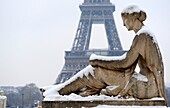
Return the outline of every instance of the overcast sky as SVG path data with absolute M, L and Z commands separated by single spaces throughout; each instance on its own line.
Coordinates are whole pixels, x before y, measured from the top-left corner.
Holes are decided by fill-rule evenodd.
M 34 83 L 39 86 L 43 86 L 50 85 L 54 83 L 58 74 L 61 70 L 64 64 L 64 51 L 71 49 L 72 45 L 76 32 L 81 12 L 79 9 L 79 5 L 83 3 L 83 0 L 0 0 L 0 86 L 4 85 L 8 85 L 21 86 L 30 83 Z M 135 3 L 142 9 L 146 11 L 148 16 L 145 23 L 155 35 L 162 53 L 163 58 L 165 67 L 165 78 L 166 82 L 170 82 L 168 78 L 170 75 L 170 37 L 169 33 L 170 29 L 170 21 L 169 23 L 170 15 L 170 5 L 170 0 L 110 0 L 116 7 L 116 11 L 113 13 L 118 32 L 122 45 L 125 50 L 128 50 L 132 42 L 132 40 L 135 34 L 131 31 L 127 31 L 125 27 L 123 26 L 120 14 L 123 9 L 129 4 Z M 93 25 L 91 43 L 89 48 L 102 48 L 107 47 L 106 36 L 103 25 Z

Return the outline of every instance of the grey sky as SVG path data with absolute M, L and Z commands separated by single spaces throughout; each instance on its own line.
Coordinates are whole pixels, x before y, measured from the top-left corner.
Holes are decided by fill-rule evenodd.
M 0 86 L 5 85 L 24 85 L 32 82 L 37 84 L 38 86 L 42 86 L 49 85 L 54 83 L 57 76 L 58 72 L 60 72 L 64 64 L 64 51 L 71 49 L 73 40 L 75 36 L 81 12 L 80 11 L 78 6 L 84 1 L 82 0 L 41 0 L 0 0 Z M 170 17 L 170 5 L 169 7 L 170 1 L 168 0 L 111 0 L 111 2 L 115 4 L 116 8 L 114 15 L 115 20 L 119 36 L 122 43 L 124 49 L 129 49 L 134 35 L 136 35 L 131 31 L 127 31 L 123 25 L 120 15 L 121 11 L 129 4 L 134 3 L 138 5 L 142 9 L 146 11 L 148 16 L 146 22 L 145 20 L 145 25 L 149 27 L 156 37 L 162 53 L 165 67 L 165 76 L 166 82 L 170 82 L 167 76 L 170 76 L 170 55 L 170 51 L 168 47 L 170 40 L 169 31 L 170 25 L 169 21 Z M 93 31 L 91 48 L 99 46 L 105 46 L 107 42 L 100 41 L 105 38 L 104 30 L 103 26 L 99 25 L 95 25 Z

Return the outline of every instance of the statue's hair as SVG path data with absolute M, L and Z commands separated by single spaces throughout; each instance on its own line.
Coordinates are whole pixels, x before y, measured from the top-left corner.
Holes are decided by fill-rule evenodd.
M 136 6 L 132 5 L 134 6 L 129 6 L 129 7 L 123 10 L 121 14 L 122 18 L 126 18 L 128 15 L 135 16 L 138 20 L 142 21 L 142 22 L 146 20 L 147 14 L 146 16 L 146 12 L 144 12 L 144 11 L 140 9 Z

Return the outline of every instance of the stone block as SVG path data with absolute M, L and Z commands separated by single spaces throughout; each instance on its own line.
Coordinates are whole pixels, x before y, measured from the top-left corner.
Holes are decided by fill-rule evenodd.
M 71 108 L 69 107 L 74 108 L 89 107 L 94 107 L 100 105 L 111 105 L 115 106 L 113 105 L 118 106 L 166 106 L 166 104 L 164 100 L 116 100 L 112 101 L 108 100 L 109 101 L 105 100 L 107 101 L 103 100 L 98 100 L 100 101 L 43 101 L 42 103 L 42 107 L 45 108 L 67 108 L 65 107 Z

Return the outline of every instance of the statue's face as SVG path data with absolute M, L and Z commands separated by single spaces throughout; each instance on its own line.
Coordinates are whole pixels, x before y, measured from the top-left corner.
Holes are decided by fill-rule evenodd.
M 122 18 L 123 20 L 124 26 L 129 30 L 127 31 L 133 30 L 134 26 L 135 18 L 131 15 L 127 15 L 127 16 Z

